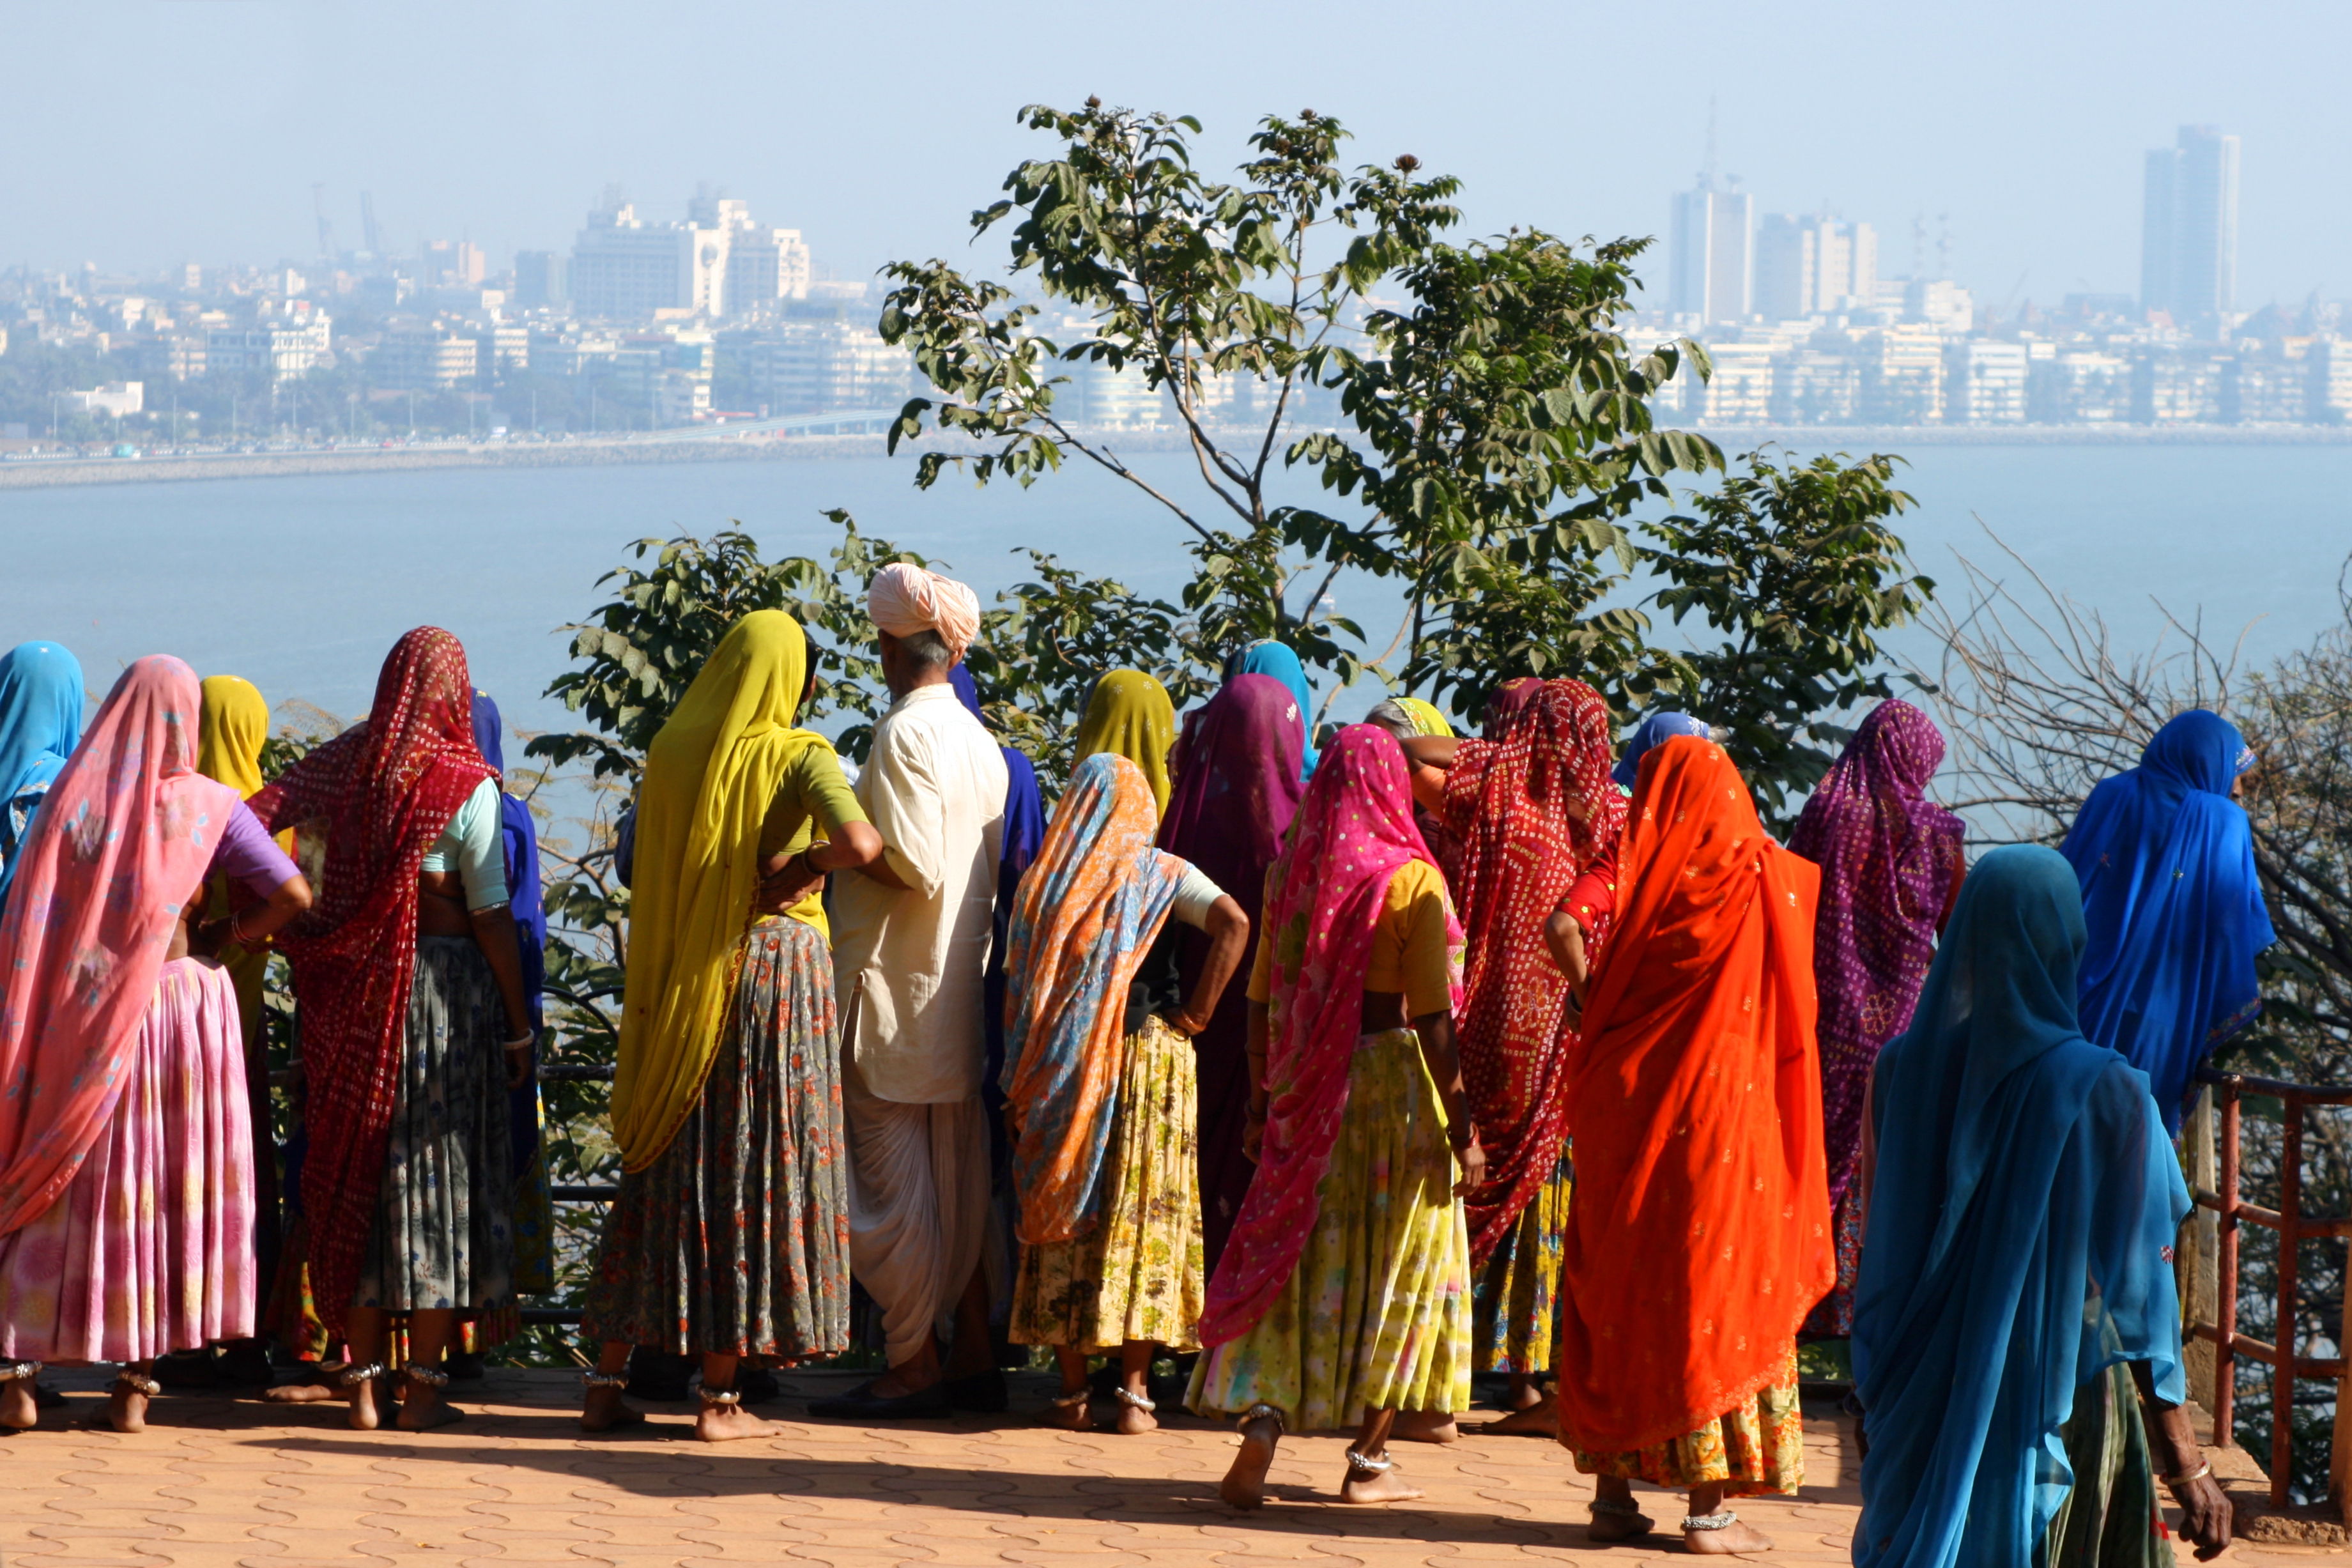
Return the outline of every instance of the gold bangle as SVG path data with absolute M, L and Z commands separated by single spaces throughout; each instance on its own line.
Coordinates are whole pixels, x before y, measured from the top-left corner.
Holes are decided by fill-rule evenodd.
M 2194 1471 L 2178 1477 L 2167 1476 L 2162 1478 L 2167 1487 L 2177 1491 L 2179 1488 L 2199 1479 L 2212 1476 L 2213 1470 L 2208 1459 Z

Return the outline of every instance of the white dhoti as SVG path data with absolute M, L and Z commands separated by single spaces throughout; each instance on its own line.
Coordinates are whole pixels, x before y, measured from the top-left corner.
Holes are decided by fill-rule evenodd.
M 852 1271 L 882 1310 L 888 1363 L 895 1366 L 913 1360 L 945 1326 L 981 1258 L 989 1219 L 990 1179 L 985 1111 L 979 1096 L 944 1103 L 901 1103 L 870 1094 L 854 1062 L 845 1062 L 843 1086 L 849 1152 L 849 1215 Z

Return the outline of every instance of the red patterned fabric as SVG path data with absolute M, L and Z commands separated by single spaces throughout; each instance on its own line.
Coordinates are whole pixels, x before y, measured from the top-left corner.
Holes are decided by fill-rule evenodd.
M 272 831 L 306 825 L 305 837 L 324 835 L 325 855 L 314 908 L 282 933 L 278 942 L 293 967 L 306 1078 L 308 1152 L 300 1185 L 310 1282 L 320 1317 L 340 1333 L 376 1206 L 395 1094 L 416 951 L 418 878 L 421 860 L 480 782 L 496 777 L 476 745 L 471 721 L 472 689 L 463 647 L 446 629 L 421 626 L 400 638 L 383 666 L 370 718 L 315 750 L 248 804 Z
M 1467 939 L 1465 1005 L 1456 1024 L 1465 1087 L 1487 1163 L 1486 1180 L 1465 1198 L 1474 1266 L 1483 1266 L 1557 1166 L 1566 1135 L 1567 1106 L 1561 1090 L 1575 1037 L 1565 1023 L 1567 982 L 1545 949 L 1544 925 L 1584 872 L 1613 857 L 1626 820 L 1626 802 L 1610 776 L 1614 721 L 1600 695 L 1580 680 L 1555 679 L 1541 683 L 1497 742 L 1463 741 L 1449 773 L 1439 822 L 1464 845 L 1453 888 Z M 1587 958 L 1596 966 L 1609 922 L 1601 917 Z M 1569 815 L 1568 803 L 1580 796 L 1589 813 L 1580 825 Z

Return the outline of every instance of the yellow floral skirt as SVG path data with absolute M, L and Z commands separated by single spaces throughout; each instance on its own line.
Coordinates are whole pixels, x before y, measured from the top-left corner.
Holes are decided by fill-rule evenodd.
M 1191 1042 L 1154 1015 L 1125 1042 L 1119 1103 L 1109 1136 L 1100 1216 L 1090 1234 L 1069 1241 L 1024 1245 L 1013 1300 L 1008 1336 L 1016 1343 L 1071 1346 L 1103 1354 L 1131 1340 L 1188 1352 L 1198 1348 L 1197 1330 L 1203 1308 L 1203 1242 L 1198 1186 L 1195 1059 Z
M 1465 1411 L 1471 1400 L 1470 1274 L 1465 1211 L 1451 1191 L 1457 1177 L 1442 1105 L 1412 1029 L 1364 1036 L 1350 1065 L 1348 1101 L 1328 1170 L 1318 1189 L 1318 1213 L 1295 1270 L 1264 1317 L 1241 1337 L 1212 1349 L 1196 1363 L 1186 1404 L 1195 1414 L 1237 1415 L 1261 1402 L 1279 1409 L 1292 1432 L 1355 1426 L 1368 1409 Z
M 1541 1373 L 1551 1370 L 1559 1331 L 1565 1231 L 1572 1187 L 1572 1158 L 1564 1150 L 1553 1173 L 1531 1197 L 1512 1231 L 1496 1247 L 1477 1278 L 1474 1294 L 1474 1365 L 1481 1373 Z
M 1594 1454 L 1570 1445 L 1579 1471 L 1679 1489 L 1722 1481 L 1727 1497 L 1798 1492 L 1803 1479 L 1803 1445 L 1795 1344 L 1790 1342 L 1780 1378 L 1762 1390 L 1750 1401 L 1696 1432 L 1637 1451 Z

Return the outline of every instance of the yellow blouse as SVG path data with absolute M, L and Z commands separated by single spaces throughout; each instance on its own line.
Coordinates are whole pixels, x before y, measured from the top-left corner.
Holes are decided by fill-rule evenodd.
M 1403 993 L 1409 1019 L 1451 1011 L 1450 969 L 1453 957 L 1446 940 L 1448 897 L 1442 874 L 1431 864 L 1415 859 L 1399 868 L 1391 878 L 1376 926 L 1361 989 Z M 1246 992 L 1251 1001 L 1270 1001 L 1271 941 L 1260 940 Z

